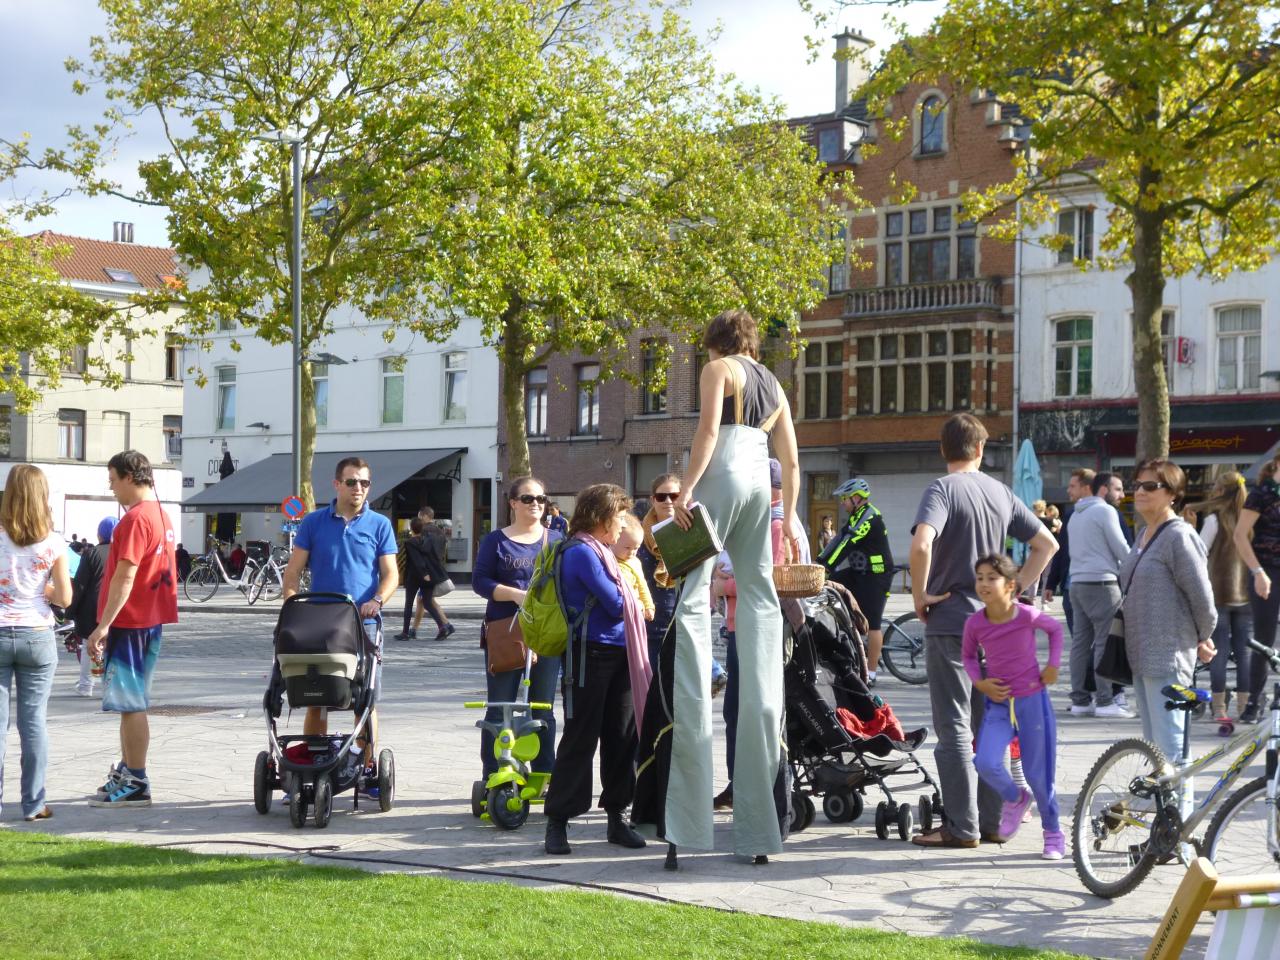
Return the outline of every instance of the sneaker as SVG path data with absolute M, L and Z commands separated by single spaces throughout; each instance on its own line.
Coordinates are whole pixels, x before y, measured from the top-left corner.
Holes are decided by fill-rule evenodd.
M 75 691 L 78 696 L 85 698 L 93 698 L 95 695 L 93 682 L 91 682 L 87 688 L 78 683 L 76 684 Z
M 120 775 L 113 790 L 109 791 L 104 798 L 95 797 L 89 800 L 89 805 L 93 807 L 138 808 L 152 805 L 148 781 L 125 773 Z
M 407 631 L 403 631 L 393 636 L 393 639 L 400 641 L 407 641 L 412 639 L 411 632 Z
M 1074 716 L 1091 717 L 1095 715 L 1095 708 L 1091 702 L 1087 704 L 1073 704 L 1070 706 L 1069 713 Z
M 719 794 L 713 798 L 713 809 L 717 810 L 728 809 L 732 809 L 733 805 L 733 794 L 732 785 L 729 785 Z
M 1114 701 L 1110 704 L 1097 706 L 1094 710 L 1093 715 L 1098 718 L 1127 719 L 1135 718 L 1135 714 L 1125 706 Z
M 727 686 L 728 681 L 728 677 L 726 673 L 722 673 L 712 678 L 711 685 L 711 695 L 713 699 L 717 697 L 724 691 Z
M 456 626 L 449 622 L 444 628 L 440 629 L 434 639 L 437 641 L 442 641 L 446 640 L 456 632 Z
M 1112 702 L 1119 705 L 1125 709 L 1129 709 L 1129 706 L 1127 696 L 1124 691 L 1114 693 Z
M 1044 845 L 1041 859 L 1048 860 L 1063 860 L 1065 853 L 1065 835 L 1060 831 L 1044 831 Z
M 1017 800 L 1003 804 L 998 834 L 1002 841 L 1006 842 L 1014 837 L 1021 825 L 1023 816 L 1033 799 L 1029 791 L 1022 789 Z
M 110 769 L 105 782 L 95 793 L 94 799 L 100 801 L 104 801 L 114 790 L 119 782 L 125 774 L 125 766 L 122 760 L 115 766 Z
M 1257 700 L 1251 700 L 1241 712 L 1239 718 L 1239 722 L 1244 725 L 1248 725 L 1257 723 L 1264 710 L 1265 697 Z
M 869 672 L 866 685 L 869 689 L 876 687 L 877 676 L 877 672 Z

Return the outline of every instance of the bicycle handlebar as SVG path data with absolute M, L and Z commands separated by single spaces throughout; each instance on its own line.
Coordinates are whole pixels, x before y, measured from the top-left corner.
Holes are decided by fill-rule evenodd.
M 1280 673 L 1280 653 L 1273 649 L 1262 644 L 1255 640 L 1249 639 L 1249 646 L 1255 653 L 1263 655 L 1269 662 L 1272 668 Z

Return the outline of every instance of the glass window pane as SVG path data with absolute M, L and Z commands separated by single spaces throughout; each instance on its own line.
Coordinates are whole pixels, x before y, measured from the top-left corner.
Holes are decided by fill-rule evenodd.
M 969 235 L 958 237 L 957 244 L 957 278 L 963 279 L 972 278 L 976 275 L 976 237 Z
M 923 408 L 922 389 L 922 368 L 920 364 L 907 364 L 902 367 L 903 383 L 903 412 L 921 412 Z
M 898 368 L 891 366 L 879 368 L 880 386 L 879 396 L 880 398 L 879 413 L 885 413 L 898 412 L 897 398 Z
M 885 251 L 885 285 L 897 285 L 902 283 L 902 247 L 900 243 L 886 244 Z
M 947 331 L 930 331 L 928 334 L 928 354 L 931 356 L 945 356 L 947 352 Z
M 806 373 L 804 379 L 804 418 L 809 419 L 815 419 L 822 416 L 822 401 L 821 392 L 822 378 L 820 373 Z
M 843 361 L 843 340 L 833 340 L 826 343 L 826 365 L 833 366 L 841 365 Z
M 936 281 L 942 281 L 950 279 L 950 238 L 934 239 L 931 243 L 931 262 L 930 279 Z
M 1232 337 L 1219 339 L 1218 350 L 1218 361 L 1217 390 L 1236 390 L 1236 339 Z
M 971 402 L 971 365 L 969 361 L 963 361 L 952 364 L 952 410 L 968 410 Z
M 956 354 L 969 354 L 972 350 L 972 332 L 967 330 L 958 330 L 953 332 L 953 352 Z
M 927 408 L 931 411 L 937 411 L 946 409 L 947 403 L 947 390 L 946 377 L 947 367 L 945 363 L 929 363 L 927 372 L 928 380 L 928 399 Z
M 896 335 L 883 335 L 879 337 L 880 347 L 880 360 L 893 360 L 898 358 L 898 341 Z
M 394 374 L 383 376 L 383 423 L 403 423 L 403 397 L 404 379 L 402 375 Z
M 843 386 L 843 373 L 838 371 L 830 371 L 826 374 L 825 417 L 833 419 L 838 419 L 843 416 L 843 405 L 844 401 Z
M 1241 307 L 1241 329 L 1249 331 L 1261 330 L 1261 309 L 1258 305 Z
M 914 235 L 923 234 L 928 231 L 928 210 L 914 210 L 909 212 L 909 232 Z
M 933 208 L 934 226 L 934 232 L 950 232 L 952 223 L 952 215 L 950 206 Z
M 466 420 L 466 370 L 449 370 L 446 375 L 446 402 L 445 419 L 451 421 Z
M 528 375 L 528 383 L 534 385 L 545 385 L 548 381 L 548 370 L 544 366 L 530 371 Z
M 869 361 L 875 359 L 875 347 L 874 338 L 870 336 L 865 336 L 857 338 L 856 347 L 857 359 L 861 361 Z
M 909 283 L 916 283 L 927 282 L 930 278 L 930 244 L 926 241 L 916 241 L 909 244 Z
M 805 354 L 804 358 L 806 367 L 817 367 L 822 365 L 822 343 L 809 343 L 805 349 Z
M 1076 356 L 1077 372 L 1076 383 L 1077 387 L 1076 396 L 1090 396 L 1092 391 L 1091 379 L 1092 365 L 1092 350 L 1091 345 L 1083 344 L 1076 348 Z
M 870 366 L 858 368 L 856 376 L 857 408 L 858 414 L 870 414 L 874 412 L 874 390 L 875 368 Z
M 909 358 L 920 357 L 922 354 L 922 334 L 918 333 L 903 334 L 903 356 Z
M 1091 339 L 1092 333 L 1092 317 L 1078 317 L 1075 321 L 1075 339 L 1083 341 Z
M 1072 371 L 1073 347 L 1058 347 L 1055 352 L 1055 396 L 1062 397 L 1070 396 L 1072 389 Z
M 1250 390 L 1260 389 L 1261 361 L 1261 338 L 1255 335 L 1242 337 L 1243 343 L 1243 367 L 1241 379 L 1243 389 Z
M 902 232 L 902 212 L 892 212 L 885 215 L 885 230 L 886 236 L 901 236 Z
M 941 152 L 943 148 L 944 114 L 940 97 L 930 97 L 922 103 L 920 119 L 920 153 L 927 154 Z

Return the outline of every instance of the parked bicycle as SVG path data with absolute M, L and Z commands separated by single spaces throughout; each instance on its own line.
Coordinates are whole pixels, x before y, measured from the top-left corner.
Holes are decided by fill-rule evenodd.
M 1246 729 L 1225 744 L 1176 770 L 1156 746 L 1137 738 L 1122 739 L 1102 754 L 1084 781 L 1076 803 L 1073 827 L 1073 861 L 1084 886 L 1100 897 L 1117 898 L 1136 888 L 1157 864 L 1193 856 L 1201 850 L 1226 874 L 1273 872 L 1280 866 L 1280 808 L 1277 804 L 1277 771 L 1280 767 L 1280 681 L 1273 684 L 1270 719 Z M 1219 758 L 1239 754 L 1200 802 L 1184 818 L 1178 796 L 1184 790 L 1194 795 L 1193 777 Z M 1208 698 L 1204 691 L 1172 686 L 1164 688 L 1167 709 L 1202 712 Z M 1267 775 L 1254 779 L 1227 796 L 1227 792 L 1253 760 L 1265 750 Z M 1255 655 L 1266 656 L 1275 671 L 1280 671 L 1280 654 L 1251 640 Z M 1216 807 L 1216 811 L 1202 844 L 1192 834 Z M 1183 758 L 1189 758 L 1189 715 L 1183 742 Z
M 881 624 L 884 641 L 881 653 L 881 661 L 891 674 L 904 683 L 913 684 L 924 684 L 928 680 L 925 663 L 924 640 L 925 626 L 911 610 L 891 620 L 886 617 Z
M 211 535 L 208 539 L 209 548 L 206 553 L 193 559 L 192 568 L 184 583 L 184 593 L 190 602 L 203 603 L 211 599 L 223 583 L 240 591 L 252 605 L 257 598 L 252 595 L 252 584 L 261 564 L 251 557 L 247 557 L 243 568 L 237 577 L 232 577 L 223 562 L 219 549 L 220 542 Z
M 292 553 L 290 547 L 274 546 L 265 557 L 254 578 L 248 602 L 253 603 L 259 600 L 270 602 L 280 598 L 283 591 L 283 572 Z M 301 572 L 299 589 L 303 592 L 309 592 L 310 588 L 311 570 L 307 568 Z

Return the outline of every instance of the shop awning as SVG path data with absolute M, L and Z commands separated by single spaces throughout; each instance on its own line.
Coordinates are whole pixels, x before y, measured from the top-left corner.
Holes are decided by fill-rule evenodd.
M 246 512 L 260 511 L 265 507 L 277 507 L 285 498 L 298 492 L 291 489 L 291 454 L 273 455 L 238 469 L 235 473 L 183 501 L 183 512 L 195 513 Z M 312 481 L 317 500 L 327 502 L 331 495 L 331 480 L 338 461 L 348 456 L 359 455 L 369 462 L 373 481 L 372 496 L 375 500 L 415 474 L 465 452 L 466 448 L 326 452 L 313 454 Z

